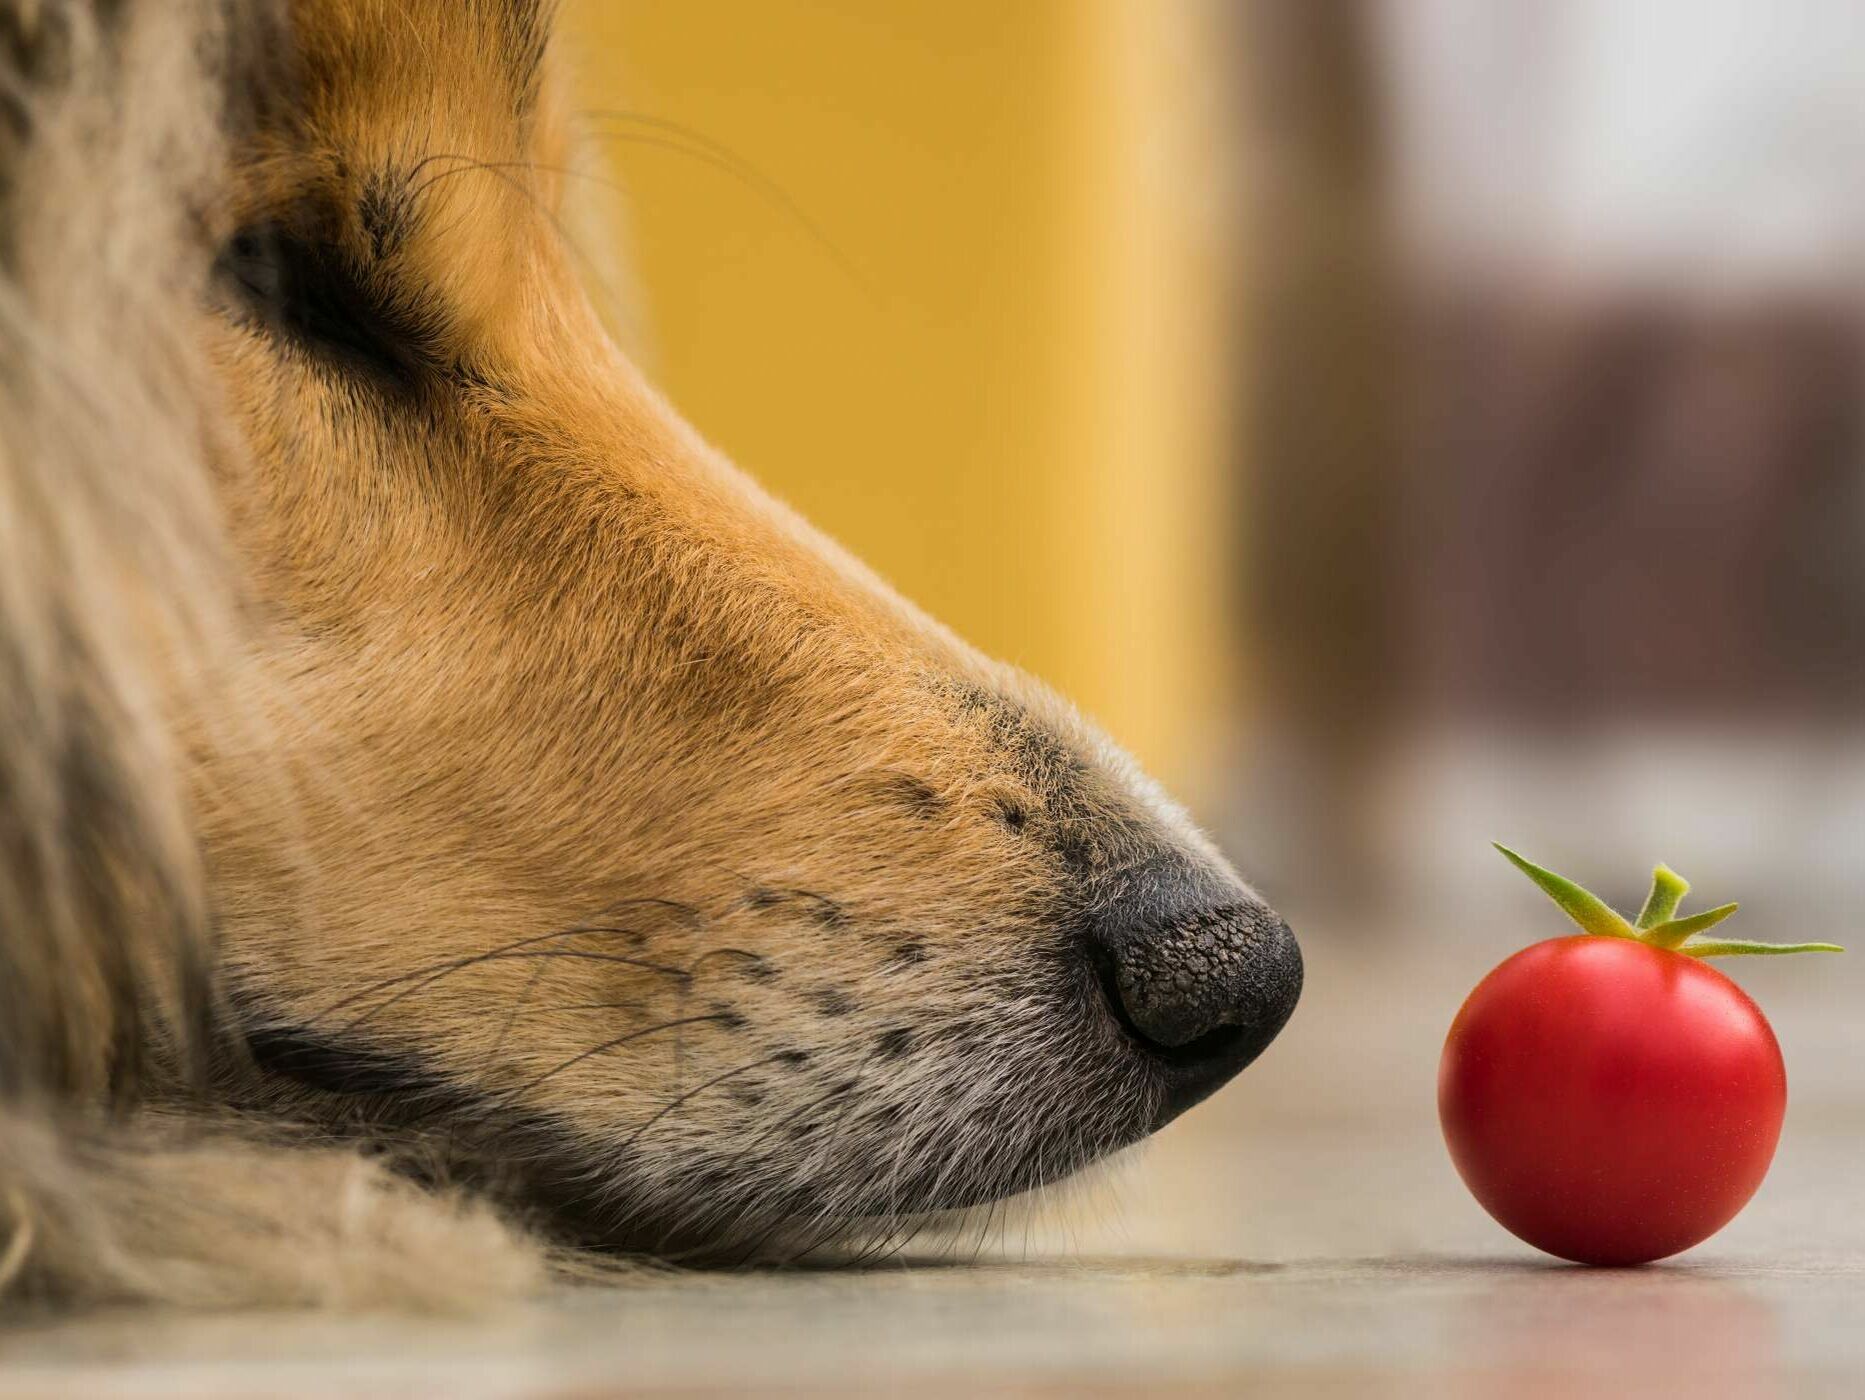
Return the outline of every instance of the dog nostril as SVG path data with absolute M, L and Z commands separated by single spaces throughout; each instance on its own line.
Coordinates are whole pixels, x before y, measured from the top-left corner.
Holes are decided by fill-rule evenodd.
M 1258 1056 L 1288 1021 L 1302 986 L 1302 958 L 1289 926 L 1269 908 L 1247 897 L 1234 885 L 1215 892 L 1204 879 L 1176 888 L 1177 899 L 1153 885 L 1151 895 L 1126 910 L 1127 917 L 1104 920 L 1096 931 L 1098 961 L 1111 1008 L 1127 1031 L 1168 1072 L 1168 1118 L 1203 1098 Z
M 1194 915 L 1166 928 L 1128 939 L 1115 958 L 1114 981 L 1120 1006 L 1136 1031 L 1154 1046 L 1179 1051 L 1223 1029 L 1241 1030 L 1271 1021 L 1277 1031 L 1293 1005 L 1286 957 L 1295 944 L 1287 924 L 1261 905 L 1233 905 Z
M 1227 1055 L 1235 1049 L 1246 1033 L 1242 1026 L 1222 1023 L 1189 1039 L 1169 1041 L 1162 1039 L 1155 1020 L 1143 1012 L 1137 1020 L 1132 1008 L 1131 993 L 1123 991 L 1120 974 L 1115 970 L 1103 971 L 1101 979 L 1104 992 L 1117 1020 L 1130 1037 L 1158 1059 L 1173 1067 L 1192 1067 L 1204 1062 Z

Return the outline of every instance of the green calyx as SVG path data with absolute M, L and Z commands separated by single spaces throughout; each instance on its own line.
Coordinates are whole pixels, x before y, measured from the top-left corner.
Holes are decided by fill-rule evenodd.
M 1498 843 L 1495 848 L 1554 900 L 1584 932 L 1591 935 L 1630 939 L 1699 958 L 1844 951 L 1839 945 L 1821 942 L 1779 944 L 1742 940 L 1696 939 L 1700 935 L 1736 912 L 1738 905 L 1732 902 L 1691 916 L 1677 918 L 1677 910 L 1690 887 L 1688 883 L 1662 863 L 1654 869 L 1652 889 L 1635 922 L 1630 922 L 1593 894 L 1561 876 L 1536 865 Z

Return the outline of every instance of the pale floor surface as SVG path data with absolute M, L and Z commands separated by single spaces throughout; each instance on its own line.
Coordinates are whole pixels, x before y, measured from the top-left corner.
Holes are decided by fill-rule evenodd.
M 1795 970 L 1785 960 L 1736 970 L 1771 1013 L 1787 1054 L 1795 1099 L 1772 1175 L 1748 1211 L 1718 1237 L 1671 1264 L 1632 1271 L 1592 1271 L 1548 1262 L 1499 1231 L 1462 1191 L 1436 1137 L 1432 1079 L 1439 1039 L 1459 997 L 1496 955 L 1466 954 L 1403 962 L 1325 945 L 1310 949 L 1310 992 L 1292 1028 L 1254 1071 L 1139 1155 L 1035 1218 L 1005 1226 L 982 1256 L 846 1272 L 660 1279 L 611 1290 L 583 1290 L 473 1321 L 121 1315 L 0 1334 L 0 1395 L 441 1395 L 466 1397 L 740 1393 L 1130 1395 L 1158 1393 L 1349 1396 L 1865 1396 L 1865 1224 L 1860 1147 L 1865 1140 L 1865 958 Z

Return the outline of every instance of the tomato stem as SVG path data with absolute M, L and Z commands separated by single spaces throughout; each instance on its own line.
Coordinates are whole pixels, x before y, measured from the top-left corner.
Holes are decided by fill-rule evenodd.
M 1690 887 L 1684 879 L 1662 863 L 1654 868 L 1652 888 L 1634 926 L 1593 894 L 1569 880 L 1531 862 L 1499 843 L 1494 843 L 1497 850 L 1554 900 L 1586 934 L 1605 937 L 1631 938 L 1652 946 L 1699 958 L 1844 951 L 1838 944 L 1819 942 L 1780 944 L 1746 940 L 1691 940 L 1737 912 L 1738 904 L 1730 903 L 1686 917 L 1676 917 L 1676 912 Z
M 1732 956 L 1780 955 L 1808 952 L 1844 952 L 1842 945 L 1823 942 L 1810 942 L 1791 944 L 1778 944 L 1747 940 L 1706 940 L 1699 943 L 1686 945 L 1678 950 L 1696 958 Z
M 1637 930 L 1648 930 L 1671 919 L 1675 913 L 1682 899 L 1691 890 L 1688 882 L 1661 862 L 1654 869 L 1651 890 L 1636 920 Z
M 1714 926 L 1736 912 L 1739 906 L 1732 902 L 1692 916 L 1670 920 L 1648 927 L 1641 925 L 1644 939 L 1656 946 L 1676 949 L 1689 938 Z
M 1492 843 L 1499 852 L 1532 880 L 1560 906 L 1584 932 L 1600 936 L 1636 938 L 1640 935 L 1623 917 L 1590 892 L 1558 875 L 1533 863 L 1499 843 Z

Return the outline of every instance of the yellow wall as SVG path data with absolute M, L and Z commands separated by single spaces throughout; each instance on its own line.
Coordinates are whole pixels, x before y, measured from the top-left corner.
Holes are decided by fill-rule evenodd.
M 1176 0 L 584 0 L 571 6 L 588 110 L 627 191 L 629 256 L 640 294 L 643 358 L 679 407 L 739 462 L 975 642 L 1052 680 L 1168 779 L 1194 778 L 1231 701 L 1226 669 L 1222 386 L 1226 298 L 1213 231 L 1208 113 L 1186 101 L 1212 51 L 1200 5 Z

